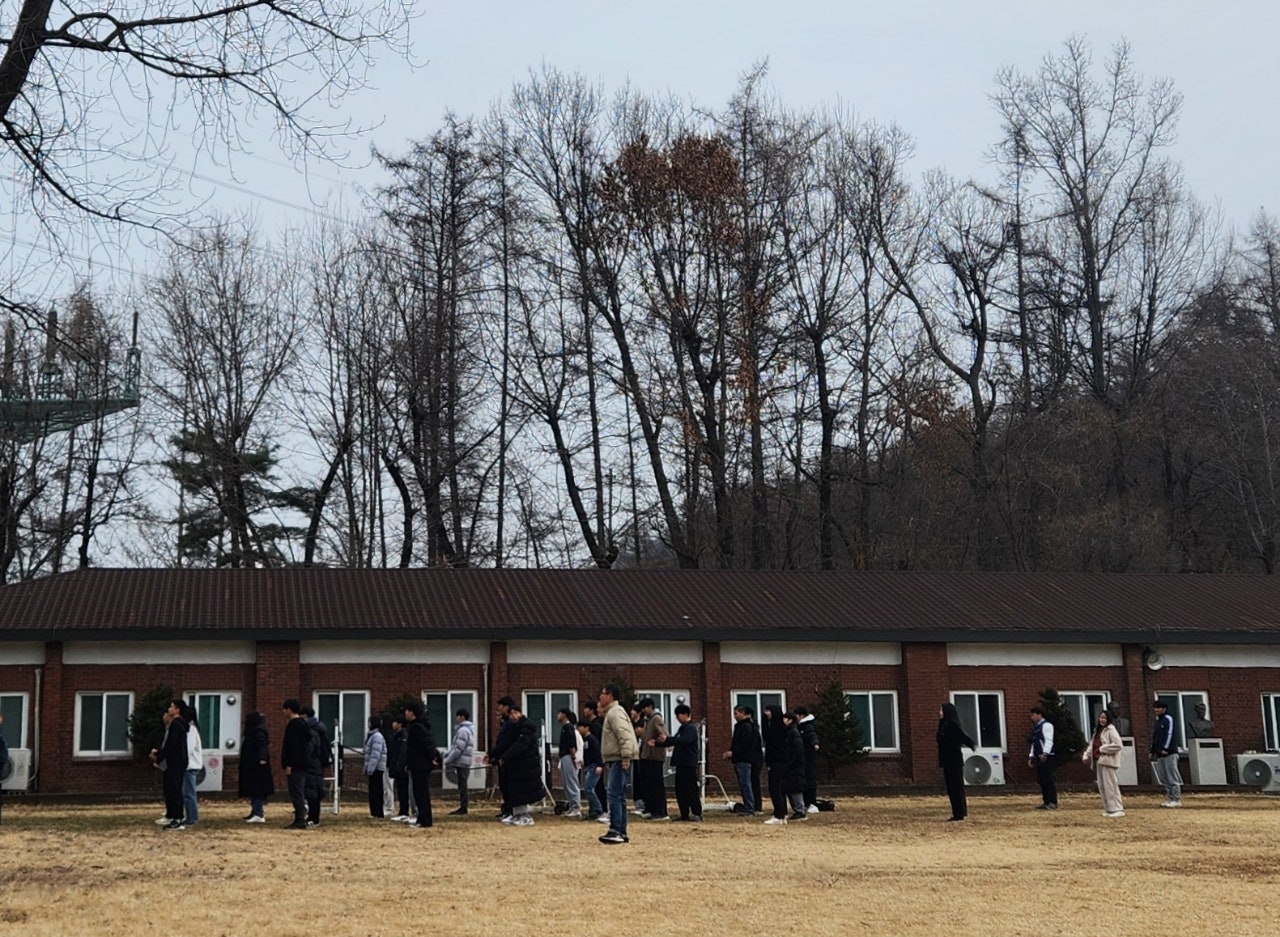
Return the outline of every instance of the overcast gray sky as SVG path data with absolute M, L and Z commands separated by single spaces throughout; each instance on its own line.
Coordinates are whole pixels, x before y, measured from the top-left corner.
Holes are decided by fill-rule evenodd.
M 393 152 L 436 129 L 445 110 L 479 116 L 541 63 L 582 75 L 613 91 L 628 82 L 644 92 L 675 94 L 707 107 L 721 107 L 752 64 L 768 58 L 770 83 L 784 105 L 799 109 L 840 105 L 866 120 L 897 123 L 916 139 L 915 175 L 939 166 L 960 177 L 990 178 L 984 155 L 999 135 L 998 119 L 989 102 L 997 69 L 1009 64 L 1029 72 L 1074 33 L 1087 37 L 1100 61 L 1121 37 L 1131 42 L 1134 63 L 1143 76 L 1171 78 L 1185 98 L 1176 157 L 1192 190 L 1203 202 L 1220 205 L 1225 222 L 1244 229 L 1260 208 L 1280 214 L 1279 55 L 1280 1 L 1076 0 L 1072 3 L 896 0 L 892 3 L 824 0 L 652 0 L 643 4 L 593 0 L 474 0 L 464 3 L 425 0 L 413 37 L 417 68 L 388 56 L 371 75 L 376 88 L 345 100 L 342 115 L 379 129 L 350 143 L 354 154 L 365 159 L 372 144 Z M 227 211 L 253 210 L 266 232 L 359 205 L 359 187 L 373 188 L 381 179 L 374 167 L 290 166 L 265 133 L 252 134 L 253 152 L 226 167 L 197 163 L 185 198 Z M 95 232 L 71 247 L 60 277 L 81 277 L 86 256 L 98 264 L 95 281 L 113 270 L 146 270 L 148 260 Z M 29 281 L 34 254 L 10 258 L 13 276 Z

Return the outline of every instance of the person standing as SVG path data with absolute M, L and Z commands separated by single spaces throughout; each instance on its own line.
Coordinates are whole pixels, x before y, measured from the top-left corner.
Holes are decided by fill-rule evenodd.
M 151 751 L 151 758 L 163 773 L 163 787 L 166 806 L 166 815 L 172 819 L 161 828 L 170 831 L 184 829 L 183 817 L 184 813 L 183 791 L 188 753 L 187 726 L 181 715 L 185 705 L 182 700 L 173 699 L 165 712 L 166 728 L 160 748 Z
M 760 773 L 763 762 L 763 750 L 760 731 L 754 722 L 754 709 L 745 705 L 734 707 L 733 716 L 735 723 L 730 749 L 723 754 L 732 763 L 743 800 L 743 816 L 752 816 L 763 807 L 760 794 Z
M 429 722 L 424 716 L 424 708 L 420 701 L 414 699 L 404 712 L 407 727 L 406 762 L 417 812 L 417 819 L 412 825 L 419 829 L 432 827 L 433 821 L 429 785 L 429 776 L 432 769 L 439 766 L 440 760 Z
M 186 704 L 183 709 L 183 717 L 188 726 L 187 737 L 187 763 L 183 780 L 183 801 L 185 813 L 184 826 L 189 827 L 193 826 L 199 821 L 198 792 L 199 774 L 203 767 L 203 751 L 197 712 L 193 706 Z
M 799 718 L 798 726 L 804 746 L 805 772 L 805 781 L 803 794 L 806 812 L 814 815 L 819 812 L 817 805 L 818 754 L 820 748 L 819 738 L 816 729 L 816 720 L 807 707 L 797 706 L 794 711 Z
M 403 714 L 396 714 L 390 718 L 390 735 L 388 739 L 388 772 L 393 782 L 396 805 L 396 813 L 392 819 L 397 822 L 412 822 L 409 787 L 410 781 L 407 766 L 407 735 Z
M 964 759 L 963 748 L 976 749 L 975 743 L 964 731 L 959 721 L 958 711 L 952 702 L 943 702 L 940 707 L 940 716 L 936 736 L 939 758 L 939 765 L 942 770 L 946 789 L 951 804 L 951 815 L 947 822 L 963 821 L 967 816 L 967 806 L 963 773 Z
M 591 733 L 589 725 L 581 723 L 576 727 L 580 736 L 583 755 L 583 789 L 587 797 L 589 808 L 587 819 L 598 820 L 605 815 L 604 807 L 597 793 L 598 780 L 604 775 L 604 767 L 601 757 L 599 740 Z
M 779 705 L 769 704 L 764 707 L 762 725 L 761 729 L 764 748 L 764 761 L 768 771 L 768 786 L 772 809 L 771 816 L 764 821 L 767 825 L 778 825 L 787 823 L 787 799 L 785 790 L 788 755 L 786 744 L 786 728 L 783 722 L 783 714 Z
M 9 747 L 3 732 L 3 726 L 4 720 L 3 713 L 0 713 L 0 769 L 4 768 L 10 760 Z M 2 804 L 0 804 L 0 822 L 2 822 Z M 3 789 L 0 789 L 0 800 L 4 797 Z
M 302 706 L 296 698 L 289 698 L 284 701 L 282 709 L 287 719 L 282 741 L 281 764 L 287 779 L 288 791 L 294 812 L 293 821 L 287 828 L 305 830 L 307 826 L 307 797 L 308 753 L 310 730 L 302 713 Z
M 497 766 L 515 737 L 514 726 L 511 725 L 510 712 L 515 703 L 514 698 L 505 694 L 496 701 L 495 708 L 499 716 L 499 728 L 493 743 L 486 757 L 490 764 Z M 512 812 L 507 793 L 507 779 L 500 769 L 498 775 L 498 787 L 501 795 L 500 820 L 512 816 Z
M 521 706 L 513 701 L 508 710 L 508 719 L 511 726 L 511 742 L 505 749 L 499 763 L 499 769 L 508 782 L 506 795 L 512 812 L 503 822 L 515 826 L 534 826 L 530 806 L 543 800 L 544 790 L 539 749 L 539 733 L 537 725 L 525 718 Z
M 363 768 L 367 780 L 370 817 L 381 819 L 385 817 L 385 798 L 383 781 L 387 764 L 387 743 L 381 731 L 381 718 L 375 715 L 368 718 L 368 730 L 364 746 Z
M 443 765 L 446 772 L 453 770 L 459 794 L 459 807 L 449 813 L 451 815 L 464 816 L 468 814 L 469 796 L 469 776 L 474 757 L 475 745 L 475 730 L 469 710 L 460 707 L 455 714 L 455 725 L 453 739 L 449 749 L 444 756 Z
M 793 710 L 783 714 L 783 723 L 786 729 L 784 744 L 786 752 L 786 764 L 784 780 L 784 789 L 791 811 L 789 819 L 803 821 L 809 819 L 804 805 L 805 762 L 804 741 L 799 729 L 799 717 Z
M 1038 704 L 1030 707 L 1029 713 L 1032 725 L 1028 761 L 1028 766 L 1035 769 L 1039 786 L 1042 794 L 1042 804 L 1036 809 L 1051 810 L 1059 809 L 1054 772 L 1056 765 L 1055 738 L 1054 726 L 1045 717 L 1043 708 Z
M 274 793 L 274 785 L 270 763 L 269 739 L 264 716 L 261 712 L 252 711 L 246 714 L 241 744 L 238 786 L 238 795 L 250 799 L 250 814 L 243 819 L 248 823 L 265 823 L 265 803 Z
M 308 808 L 307 825 L 311 827 L 319 827 L 321 819 L 321 804 L 324 792 L 325 770 L 333 764 L 332 737 L 327 726 L 319 720 L 313 707 L 304 705 L 302 713 L 310 734 L 307 751 L 306 794 Z
M 599 699 L 603 719 L 601 745 L 601 753 L 607 776 L 609 830 L 598 839 L 603 844 L 628 844 L 626 800 L 626 779 L 637 750 L 637 740 L 629 719 L 618 701 L 621 691 L 617 684 L 609 683 L 602 688 Z
M 1119 732 L 1111 725 L 1108 712 L 1104 709 L 1099 714 L 1090 744 L 1082 754 L 1082 761 L 1093 766 L 1102 803 L 1103 815 L 1109 818 L 1119 818 L 1125 815 L 1118 780 L 1118 773 L 1123 745 Z
M 665 723 L 661 714 L 657 712 L 655 702 L 652 698 L 646 697 L 637 704 L 644 720 L 636 771 L 636 799 L 643 799 L 645 807 L 645 818 L 657 821 L 669 820 L 664 774 L 665 762 L 665 751 L 651 743 L 660 738 L 665 738 L 667 734 Z
M 680 727 L 674 735 L 663 737 L 649 744 L 673 749 L 671 761 L 675 772 L 675 791 L 679 813 L 678 821 L 686 822 L 702 822 L 702 805 L 697 776 L 699 757 L 699 738 L 697 727 L 691 722 L 691 709 L 686 703 L 675 706 L 675 715 Z
M 595 701 L 588 700 L 581 704 L 581 723 L 586 723 L 589 728 L 589 732 L 596 740 L 597 750 L 602 736 L 603 719 L 600 715 L 598 705 Z M 606 778 L 602 762 L 596 785 L 596 796 L 600 804 L 607 804 Z
M 1166 701 L 1157 699 L 1153 704 L 1155 719 L 1149 751 L 1155 781 L 1164 787 L 1166 799 L 1160 806 L 1168 808 L 1181 808 L 1181 794 L 1182 780 L 1179 769 L 1179 753 L 1174 717 L 1169 713 Z
M 559 765 L 565 797 L 566 805 L 564 816 L 571 819 L 581 819 L 581 792 L 578 777 L 582 766 L 582 758 L 580 740 L 576 727 L 576 718 L 570 709 L 562 708 L 557 713 L 556 717 L 561 727 L 559 742 Z

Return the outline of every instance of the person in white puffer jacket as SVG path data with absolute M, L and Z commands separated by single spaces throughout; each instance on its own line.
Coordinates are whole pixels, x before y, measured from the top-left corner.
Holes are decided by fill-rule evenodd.
M 187 753 L 187 764 L 183 782 L 184 828 L 193 826 L 199 821 L 197 786 L 200 772 L 203 768 L 203 756 L 200 729 L 195 708 L 187 705 L 183 714 L 189 726 L 189 730 L 186 735 Z

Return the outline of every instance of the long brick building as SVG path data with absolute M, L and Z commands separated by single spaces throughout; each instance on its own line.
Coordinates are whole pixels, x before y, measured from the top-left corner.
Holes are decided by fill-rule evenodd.
M 1198 702 L 1216 724 L 1229 767 L 1236 752 L 1280 750 L 1280 581 L 1277 577 L 833 572 L 453 570 L 228 570 L 206 571 L 98 569 L 0 588 L 0 695 L 6 738 L 31 769 L 5 786 L 44 792 L 127 792 L 153 789 L 152 770 L 133 761 L 127 735 L 128 716 L 140 695 L 163 684 L 196 701 L 208 748 L 226 765 L 221 785 L 233 791 L 243 712 L 262 710 L 278 742 L 283 699 L 301 697 L 358 745 L 366 716 L 405 692 L 422 696 L 438 729 L 460 705 L 474 711 L 483 750 L 494 729 L 493 699 L 504 693 L 522 697 L 529 717 L 554 721 L 555 710 L 595 697 L 602 682 L 618 674 L 638 690 L 655 695 L 667 713 L 682 696 L 706 722 L 709 753 L 726 748 L 735 702 L 805 704 L 834 679 L 843 686 L 864 727 L 870 757 L 849 776 L 854 783 L 937 785 L 935 733 L 939 701 L 953 699 L 983 750 L 1010 755 L 1003 767 L 1008 782 L 1032 782 L 1024 757 L 1028 709 L 1044 686 L 1055 687 L 1087 724 L 1109 700 L 1121 705 L 1144 752 L 1152 698 L 1168 697 L 1182 728 Z

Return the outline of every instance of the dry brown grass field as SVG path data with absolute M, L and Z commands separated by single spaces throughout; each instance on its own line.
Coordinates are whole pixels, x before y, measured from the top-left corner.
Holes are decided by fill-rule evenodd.
M 607 847 L 596 842 L 603 825 L 539 815 L 533 828 L 497 824 L 494 806 L 482 804 L 466 818 L 440 817 L 431 831 L 366 818 L 355 803 L 306 832 L 283 829 L 287 805 L 273 802 L 265 825 L 245 825 L 243 803 L 206 803 L 196 829 L 168 833 L 153 824 L 155 805 L 70 806 L 6 802 L 0 834 L 0 936 L 83 937 L 90 935 L 225 937 L 348 935 L 682 935 L 1110 935 L 1132 933 L 1269 933 L 1275 928 L 1280 890 L 1280 799 L 1259 795 L 1189 794 L 1182 810 L 1161 809 L 1156 793 L 1130 793 L 1122 820 L 1106 820 L 1094 796 L 1068 795 L 1057 813 L 1035 811 L 1033 795 L 974 796 L 968 823 L 943 823 L 948 811 L 943 796 L 843 798 L 836 811 L 779 828 L 712 810 L 701 825 L 631 821 L 631 844 Z

